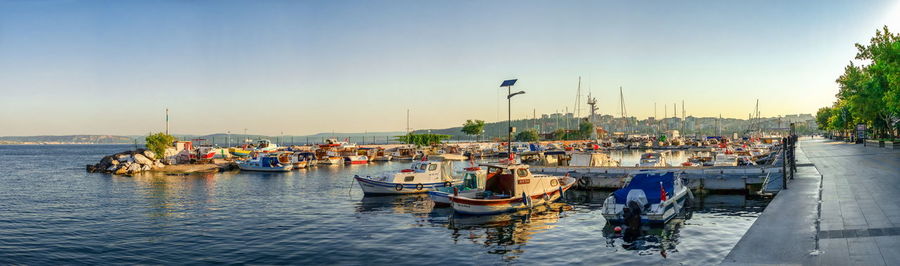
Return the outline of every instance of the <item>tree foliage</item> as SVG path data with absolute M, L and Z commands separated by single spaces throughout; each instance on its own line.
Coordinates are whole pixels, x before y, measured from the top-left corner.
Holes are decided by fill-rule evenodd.
M 586 139 L 590 139 L 591 136 L 595 128 L 593 124 L 589 122 L 585 121 L 583 121 L 579 124 L 579 128 L 577 132 L 577 139 L 583 140 Z
M 165 154 L 165 149 L 169 147 L 173 147 L 176 137 L 163 133 L 158 133 L 149 135 L 145 138 L 146 144 L 147 149 L 155 153 L 159 158 L 163 158 Z
M 482 120 L 468 120 L 464 123 L 461 131 L 468 135 L 477 135 L 481 134 L 485 126 L 485 122 Z
M 879 137 L 894 136 L 900 128 L 900 35 L 893 33 L 885 26 L 881 30 L 877 30 L 875 35 L 868 44 L 855 44 L 858 52 L 855 58 L 864 64 L 857 64 L 851 61 L 844 69 L 844 73 L 835 80 L 840 89 L 837 95 L 837 100 L 832 107 L 821 108 L 817 113 L 816 120 L 821 130 L 842 131 L 851 129 L 855 123 L 863 123 L 873 130 L 874 135 Z
M 523 131 L 516 134 L 515 139 L 517 141 L 525 142 L 538 141 L 540 138 L 540 136 L 536 129 L 530 129 Z
M 418 134 L 411 133 L 401 136 L 396 136 L 397 140 L 409 144 L 413 144 L 419 147 L 429 146 L 440 143 L 444 140 L 450 139 L 452 136 L 448 135 L 434 134 Z

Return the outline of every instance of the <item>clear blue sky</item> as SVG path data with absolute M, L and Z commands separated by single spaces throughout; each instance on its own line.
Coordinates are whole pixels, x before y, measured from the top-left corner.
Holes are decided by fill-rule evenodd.
M 662 106 L 685 100 L 689 115 L 746 118 L 758 97 L 763 116 L 814 112 L 818 107 L 830 104 L 838 87 L 833 82 L 855 53 L 854 42 L 865 42 L 885 23 L 900 31 L 900 3 L 896 1 L 604 1 L 54 1 L 0 1 L 0 135 L 75 134 L 143 134 L 164 129 L 164 108 L 171 108 L 172 132 L 198 134 L 232 131 L 259 134 L 308 134 L 322 132 L 402 131 L 410 108 L 413 129 L 459 126 L 465 119 L 498 120 L 498 84 L 506 78 L 520 78 L 517 88 L 528 92 L 513 101 L 513 117 L 573 108 L 578 75 L 583 77 L 582 90 L 591 91 L 599 100 L 601 114 L 618 113 L 618 86 L 623 86 L 628 114 L 643 118 L 652 115 L 655 101 L 662 117 Z M 505 120 L 505 101 L 499 114 Z

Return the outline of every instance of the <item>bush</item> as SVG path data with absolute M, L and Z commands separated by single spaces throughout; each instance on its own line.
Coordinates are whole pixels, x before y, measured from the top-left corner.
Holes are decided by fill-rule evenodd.
M 528 130 L 517 133 L 515 137 L 516 141 L 526 142 L 537 141 L 539 140 L 539 135 L 537 131 L 533 129 Z
M 165 154 L 165 149 L 169 147 L 173 147 L 173 143 L 176 141 L 176 137 L 163 133 L 158 133 L 149 135 L 145 138 L 146 144 L 147 149 L 152 151 L 156 154 L 158 158 L 164 158 Z
M 409 133 L 408 135 L 398 136 L 396 137 L 398 141 L 404 142 L 408 144 L 414 144 L 418 147 L 430 146 L 436 144 L 440 143 L 444 140 L 450 139 L 452 136 L 448 135 L 434 134 L 419 134 Z

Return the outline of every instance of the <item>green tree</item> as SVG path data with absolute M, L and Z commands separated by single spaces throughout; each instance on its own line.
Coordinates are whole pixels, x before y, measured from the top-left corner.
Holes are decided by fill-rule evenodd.
M 833 109 L 829 107 L 822 107 L 817 111 L 816 116 L 816 123 L 818 124 L 818 128 L 821 130 L 832 130 L 829 126 L 829 119 L 832 117 L 833 113 Z
M 468 135 L 472 136 L 479 135 L 481 134 L 485 126 L 485 122 L 482 120 L 468 120 L 464 123 L 461 131 Z
M 524 131 L 523 131 L 516 134 L 515 139 L 516 141 L 529 142 L 533 141 L 537 141 L 541 138 L 540 137 L 538 133 L 537 130 L 533 129 L 529 129 Z
M 886 26 L 881 30 L 876 30 L 876 34 L 867 45 L 856 43 L 858 52 L 855 59 L 870 63 L 866 65 L 856 65 L 852 62 L 845 68 L 845 72 L 836 80 L 840 87 L 840 91 L 837 96 L 844 105 L 851 115 L 852 121 L 844 117 L 833 119 L 837 122 L 858 123 L 864 123 L 874 130 L 875 135 L 882 137 L 889 135 L 894 135 L 900 121 L 900 35 L 890 32 Z
M 567 139 L 569 134 L 567 132 L 565 129 L 558 129 L 554 131 L 553 132 L 553 136 L 554 140 L 565 140 Z
M 450 139 L 452 136 L 448 135 L 434 134 L 418 134 L 411 133 L 401 136 L 396 136 L 397 140 L 409 144 L 413 144 L 419 147 L 429 146 L 440 143 L 444 140 Z
M 149 135 L 145 138 L 146 144 L 147 149 L 154 152 L 158 158 L 163 158 L 165 155 L 165 149 L 169 147 L 173 147 L 176 137 L 163 133 L 158 133 Z
M 594 126 L 591 122 L 583 121 L 579 124 L 579 128 L 577 132 L 577 138 L 582 140 L 590 138 L 594 130 Z

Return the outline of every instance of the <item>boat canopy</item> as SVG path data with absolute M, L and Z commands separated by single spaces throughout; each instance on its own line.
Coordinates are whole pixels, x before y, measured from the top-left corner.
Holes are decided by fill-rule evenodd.
M 660 181 L 669 195 L 674 192 L 674 184 L 675 172 L 668 172 L 664 173 L 642 173 L 636 174 L 626 186 L 615 191 L 614 194 L 617 204 L 626 204 L 626 199 L 630 190 L 638 189 L 643 190 L 647 197 L 649 203 L 659 203 L 661 198 Z
M 263 166 L 274 166 L 280 164 L 280 162 L 278 158 L 277 157 L 273 157 L 268 156 L 260 158 L 260 164 Z

